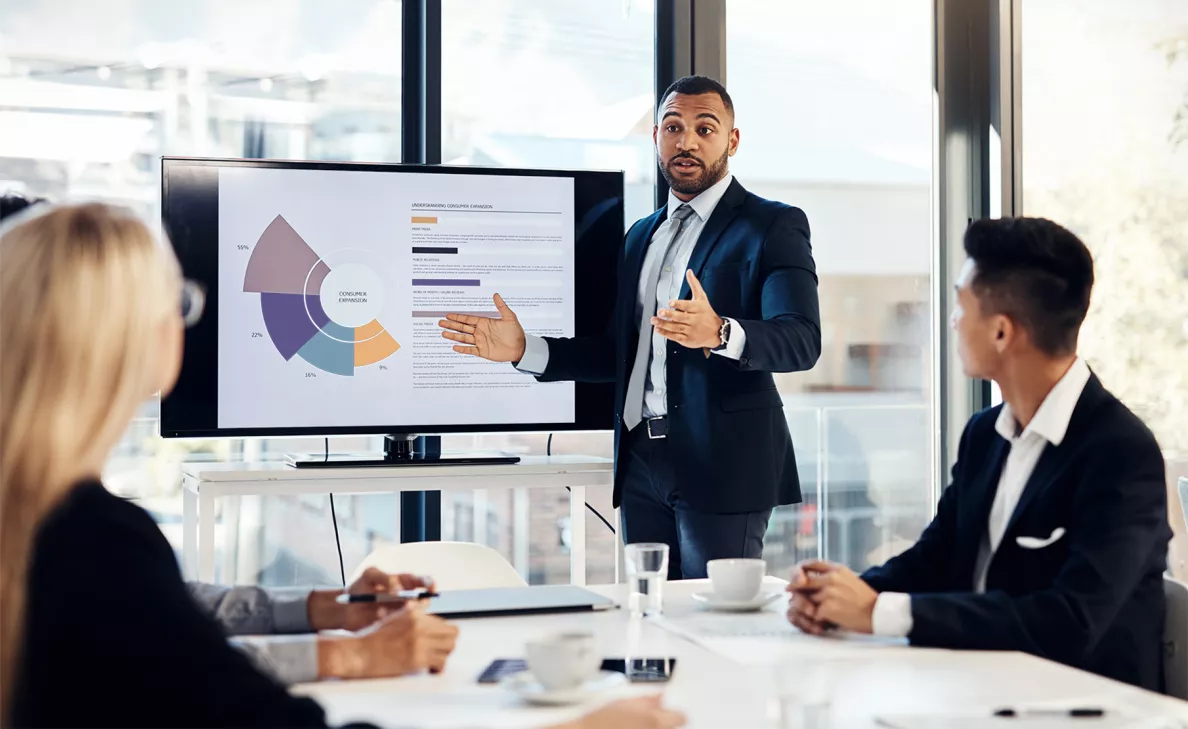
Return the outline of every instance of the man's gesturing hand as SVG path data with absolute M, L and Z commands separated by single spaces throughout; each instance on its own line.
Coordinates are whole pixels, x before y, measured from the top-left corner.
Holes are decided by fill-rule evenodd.
M 651 318 L 651 323 L 657 332 L 667 339 L 689 348 L 714 348 L 721 344 L 720 332 L 723 321 L 713 309 L 703 288 L 693 272 L 689 270 L 686 275 L 692 295 L 690 300 L 669 301 L 669 308 L 658 310 L 657 315 Z
M 492 298 L 501 318 L 496 318 L 459 314 L 448 314 L 447 318 L 439 321 L 443 338 L 459 343 L 453 347 L 454 351 L 483 358 L 495 362 L 520 362 L 525 352 L 525 333 L 514 312 L 509 308 L 498 293 Z

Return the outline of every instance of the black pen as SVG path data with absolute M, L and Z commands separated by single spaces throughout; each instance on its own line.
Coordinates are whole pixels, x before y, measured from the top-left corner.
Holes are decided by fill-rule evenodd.
M 424 590 L 405 590 L 394 593 L 381 593 L 341 594 L 336 597 L 336 603 L 343 604 L 380 603 L 389 602 L 403 602 L 438 597 L 438 593 Z
M 1053 717 L 1086 718 L 1099 718 L 1105 715 L 1105 710 L 1098 708 L 1047 709 L 1026 709 L 1018 710 L 1010 708 L 1005 708 L 994 711 L 993 716 L 1001 718 Z

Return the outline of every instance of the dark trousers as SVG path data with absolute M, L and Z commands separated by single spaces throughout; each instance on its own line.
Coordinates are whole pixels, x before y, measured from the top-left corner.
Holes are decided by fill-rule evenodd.
M 762 558 L 764 539 L 772 509 L 754 512 L 720 514 L 697 511 L 681 499 L 680 484 L 676 482 L 666 439 L 648 439 L 645 425 L 641 424 L 627 434 L 624 452 L 621 510 L 621 533 L 624 543 L 657 542 L 668 544 L 670 548 L 668 579 L 691 579 L 707 577 L 706 564 L 709 560 L 723 558 Z

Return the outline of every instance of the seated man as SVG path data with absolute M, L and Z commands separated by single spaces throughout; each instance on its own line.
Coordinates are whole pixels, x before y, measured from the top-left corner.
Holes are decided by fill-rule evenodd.
M 411 610 L 383 630 L 366 630 L 391 613 L 398 611 L 404 605 L 394 602 L 341 605 L 335 601 L 341 590 L 315 590 L 299 588 L 271 589 L 246 586 L 227 587 L 191 581 L 187 586 L 200 607 L 221 624 L 235 646 L 245 653 L 258 667 L 286 685 L 328 678 L 376 678 L 396 676 L 421 670 L 441 671 L 457 636 L 457 628 L 420 610 Z M 391 575 L 370 567 L 346 591 L 352 593 L 382 593 L 433 586 L 430 580 L 405 574 Z M 354 634 L 318 635 L 318 631 L 349 630 Z M 440 644 L 443 650 L 433 651 L 424 648 Z
M 798 628 L 815 635 L 833 626 L 853 631 L 907 637 L 912 645 L 983 650 L 1020 650 L 1153 690 L 1162 687 L 1163 580 L 1169 536 L 1162 452 L 1148 428 L 1109 392 L 1076 354 L 1079 329 L 1088 309 L 1093 281 L 1092 255 L 1074 234 L 1047 220 L 1020 218 L 975 221 L 965 234 L 966 263 L 957 285 L 957 305 L 951 318 L 966 375 L 994 380 L 1000 386 L 1005 404 L 974 415 L 964 430 L 949 486 L 943 493 L 936 515 L 917 543 L 904 553 L 858 577 L 843 566 L 825 562 L 803 562 L 792 579 L 789 618 Z

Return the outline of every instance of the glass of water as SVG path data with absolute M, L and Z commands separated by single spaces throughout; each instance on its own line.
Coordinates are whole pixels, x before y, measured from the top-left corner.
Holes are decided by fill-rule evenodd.
M 667 576 L 669 560 L 669 545 L 661 543 L 638 543 L 625 545 L 625 564 L 629 587 L 629 607 L 633 616 L 644 615 L 662 615 L 663 591 Z
M 838 658 L 826 657 L 803 658 L 782 662 L 775 667 L 776 691 L 778 701 L 780 729 L 830 729 L 832 725 L 833 695 L 846 664 Z

